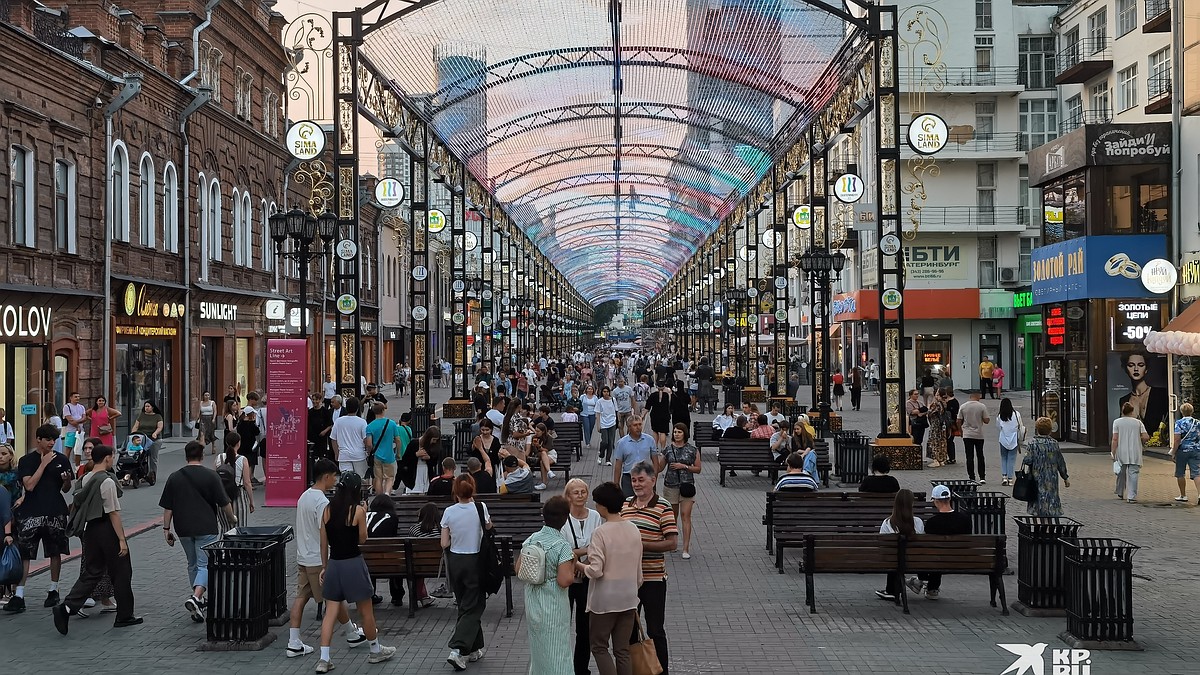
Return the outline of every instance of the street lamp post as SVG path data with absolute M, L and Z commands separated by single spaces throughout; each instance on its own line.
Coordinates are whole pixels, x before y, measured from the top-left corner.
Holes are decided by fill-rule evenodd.
M 276 245 L 276 257 L 296 259 L 299 265 L 299 294 L 301 310 L 300 327 L 301 338 L 307 339 L 307 322 L 308 310 L 307 289 L 309 265 L 313 258 L 322 258 L 331 252 L 330 242 L 336 237 L 338 229 L 338 218 L 333 212 L 328 210 L 315 217 L 298 208 L 285 212 L 277 212 L 269 218 L 270 235 Z M 311 245 L 318 236 L 322 243 L 319 251 L 313 251 Z M 290 239 L 293 243 L 293 251 L 285 251 L 285 242 Z
M 830 397 L 829 382 L 830 378 L 829 337 L 829 321 L 831 305 L 832 282 L 839 277 L 847 262 L 846 256 L 839 251 L 831 253 L 827 248 L 810 248 L 801 255 L 798 262 L 800 269 L 809 276 L 814 292 L 814 300 L 812 313 L 814 350 L 813 404 L 819 405 L 821 422 L 819 428 L 822 435 L 829 431 Z

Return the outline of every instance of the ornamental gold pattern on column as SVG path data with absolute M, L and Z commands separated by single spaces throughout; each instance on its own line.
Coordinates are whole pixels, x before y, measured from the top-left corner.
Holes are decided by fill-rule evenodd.
M 355 106 L 353 102 L 346 100 L 340 100 L 338 103 L 338 141 L 341 153 L 353 153 L 355 150 L 354 127 Z
M 354 218 L 353 208 L 354 186 L 354 166 L 344 166 L 339 168 L 339 195 L 338 214 L 340 219 L 348 220 Z
M 328 210 L 333 196 L 334 186 L 330 179 L 328 167 L 323 160 L 314 159 L 305 162 L 301 162 L 296 171 L 295 176 L 298 184 L 310 184 L 310 189 L 308 201 L 308 209 L 313 218 Z
M 926 97 L 929 91 L 941 92 L 945 85 L 947 68 L 943 58 L 942 35 L 949 35 L 949 28 L 943 16 L 936 10 L 924 5 L 917 5 L 906 9 L 901 18 L 904 28 L 898 48 L 908 55 L 907 82 L 904 88 L 908 98 L 908 108 L 912 117 L 926 112 Z M 906 239 L 911 240 L 917 236 L 921 223 L 921 212 L 929 197 L 924 182 L 941 174 L 934 157 L 914 153 L 906 162 L 907 175 L 901 191 L 908 196 L 907 220 L 912 229 L 901 226 L 901 232 Z
M 357 47 L 344 43 L 340 43 L 338 51 L 338 83 L 339 93 L 346 94 L 352 93 L 352 51 Z

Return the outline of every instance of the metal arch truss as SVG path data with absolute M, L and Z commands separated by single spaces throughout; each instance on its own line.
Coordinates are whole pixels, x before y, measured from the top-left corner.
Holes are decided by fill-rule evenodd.
M 585 195 L 556 203 L 538 212 L 543 221 L 551 212 L 557 215 L 577 209 L 600 206 L 612 211 L 615 218 L 617 206 L 624 210 L 632 211 L 635 205 L 642 204 L 669 210 L 677 210 L 698 221 L 712 223 L 711 229 L 715 229 L 717 222 L 716 216 L 700 212 L 692 204 L 669 197 L 653 195 L 639 195 L 635 197 L 623 195 L 619 198 L 612 195 Z M 729 203 L 727 199 L 721 210 L 728 208 Z
M 511 196 L 507 203 L 518 204 L 532 202 L 549 195 L 573 188 L 609 184 L 617 185 L 613 172 L 598 172 L 570 176 L 551 181 L 530 189 L 524 193 Z M 626 172 L 621 174 L 620 184 L 638 185 L 662 188 L 687 194 L 695 193 L 697 200 L 715 209 L 723 202 L 719 196 L 695 187 L 685 180 L 668 175 L 648 172 Z
M 553 150 L 524 161 L 498 174 L 492 179 L 497 191 L 514 181 L 544 169 L 586 159 L 614 157 L 616 149 L 614 144 L 603 144 L 585 145 Z M 711 171 L 712 166 L 684 156 L 681 148 L 655 144 L 623 144 L 621 150 L 621 158 L 646 159 L 655 159 L 689 167 L 701 171 Z M 751 176 L 745 176 L 746 181 L 750 180 Z

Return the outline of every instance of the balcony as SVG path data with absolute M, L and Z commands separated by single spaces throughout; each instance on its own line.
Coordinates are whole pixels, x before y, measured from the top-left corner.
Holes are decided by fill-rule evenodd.
M 1092 109 L 1082 110 L 1062 121 L 1060 125 L 1060 136 L 1065 135 L 1087 124 L 1105 124 L 1112 121 L 1112 112 L 1110 108 Z
M 926 232 L 1022 232 L 1027 228 L 1029 221 L 1029 211 L 1028 207 L 1012 206 L 983 207 L 973 206 L 927 206 L 919 211 L 920 224 L 919 229 Z M 908 214 L 903 214 L 904 221 L 908 224 Z
M 1146 0 L 1145 19 L 1142 29 L 1142 33 L 1156 33 L 1169 32 L 1171 29 L 1171 4 L 1170 0 Z
M 969 159 L 1024 159 L 1028 150 L 1024 135 L 1017 132 L 999 132 L 985 133 L 977 132 L 970 124 L 960 126 L 951 126 L 947 145 L 936 156 L 940 158 Z M 905 157 L 915 154 L 905 145 L 902 152 Z M 907 125 L 902 130 L 902 136 L 907 138 Z
M 1018 67 L 944 67 L 910 66 L 901 68 L 901 80 L 905 90 L 913 91 L 923 87 L 927 93 L 956 94 L 1004 93 L 1016 94 L 1025 91 L 1025 86 L 1019 82 Z
M 1055 81 L 1056 85 L 1071 84 L 1081 84 L 1107 71 L 1112 69 L 1111 42 L 1108 38 L 1088 38 L 1072 43 L 1058 53 L 1056 60 L 1057 74 Z
M 1172 77 L 1171 70 L 1168 66 L 1164 71 L 1152 74 L 1148 81 L 1148 89 L 1147 104 L 1144 108 L 1145 114 L 1171 114 L 1171 103 Z

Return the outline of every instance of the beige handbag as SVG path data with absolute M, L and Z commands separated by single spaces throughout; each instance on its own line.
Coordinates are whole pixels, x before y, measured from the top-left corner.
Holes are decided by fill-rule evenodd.
M 635 625 L 637 629 L 637 640 L 629 645 L 630 657 L 633 675 L 661 675 L 663 669 L 658 659 L 654 641 L 646 637 L 642 629 L 641 619 L 635 615 Z

